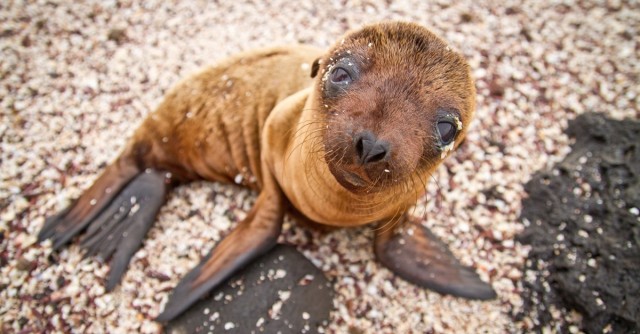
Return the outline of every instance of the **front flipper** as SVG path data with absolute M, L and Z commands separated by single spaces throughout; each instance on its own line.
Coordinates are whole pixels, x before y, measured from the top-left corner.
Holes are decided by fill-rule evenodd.
M 215 287 L 223 282 L 238 270 L 276 245 L 277 239 L 281 231 L 283 216 L 282 194 L 278 190 L 271 192 L 263 191 L 248 216 L 205 257 L 199 265 L 186 275 L 174 290 L 162 313 L 157 317 L 155 321 L 166 322 L 174 318 Z
M 404 223 L 398 224 L 392 229 L 379 229 L 376 234 L 375 241 L 375 252 L 380 262 L 401 277 L 410 282 L 443 294 L 449 294 L 463 298 L 484 300 L 496 298 L 496 294 L 490 285 L 482 281 L 479 277 L 471 268 L 461 265 L 449 250 L 445 244 L 441 241 L 419 222 L 405 214 Z

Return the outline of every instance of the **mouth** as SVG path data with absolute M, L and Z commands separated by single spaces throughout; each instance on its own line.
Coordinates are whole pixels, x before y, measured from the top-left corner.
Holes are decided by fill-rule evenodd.
M 362 176 L 355 172 L 347 169 L 341 168 L 336 168 L 336 166 L 330 164 L 329 168 L 331 172 L 340 185 L 346 189 L 352 192 L 358 192 L 363 189 L 371 187 L 371 182 L 367 180 L 366 176 Z
M 362 178 L 358 175 L 352 172 L 346 171 L 343 174 L 345 181 L 356 187 L 363 187 L 367 185 L 368 183 Z

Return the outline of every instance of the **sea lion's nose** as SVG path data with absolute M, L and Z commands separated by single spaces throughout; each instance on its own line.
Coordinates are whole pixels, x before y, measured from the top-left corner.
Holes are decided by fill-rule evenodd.
M 354 136 L 354 140 L 355 150 L 360 163 L 364 165 L 374 163 L 380 161 L 385 160 L 389 154 L 390 148 L 388 142 L 377 138 L 374 134 L 369 131 L 364 131 Z

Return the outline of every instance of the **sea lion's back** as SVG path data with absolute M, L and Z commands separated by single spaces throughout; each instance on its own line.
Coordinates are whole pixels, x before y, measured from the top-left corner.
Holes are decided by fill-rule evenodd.
M 310 74 L 313 61 L 321 55 L 321 50 L 307 46 L 296 46 L 268 48 L 239 54 L 208 67 L 182 81 L 169 91 L 155 112 L 151 113 L 136 133 L 134 141 L 143 142 L 156 151 L 154 155 L 159 159 L 153 164 L 175 172 L 177 177 L 188 179 L 200 178 L 214 181 L 233 182 L 259 189 L 261 182 L 260 159 L 260 139 L 265 120 L 277 103 L 296 92 L 309 86 L 313 82 Z

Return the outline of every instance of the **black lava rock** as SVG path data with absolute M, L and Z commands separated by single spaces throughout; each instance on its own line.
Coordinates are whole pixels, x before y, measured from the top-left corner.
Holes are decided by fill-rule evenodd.
M 539 172 L 524 187 L 530 197 L 523 201 L 522 219 L 526 227 L 518 241 L 532 246 L 525 269 L 526 275 L 534 279 L 523 279 L 524 312 L 518 316 L 526 314 L 537 320 L 537 330 L 552 321 L 552 306 L 566 315 L 572 309 L 582 314 L 582 330 L 588 333 L 636 333 L 640 331 L 640 178 L 640 123 L 636 120 L 612 120 L 591 112 L 578 117 L 569 124 L 567 134 L 575 139 L 571 153 L 551 171 Z M 561 332 L 568 332 L 567 328 L 562 328 Z
M 333 291 L 330 284 L 322 272 L 292 246 L 278 245 L 273 250 L 242 270 L 224 284 L 212 292 L 210 296 L 197 303 L 176 319 L 170 322 L 165 328 L 165 333 L 284 333 L 318 333 L 318 326 L 327 326 L 333 299 Z

